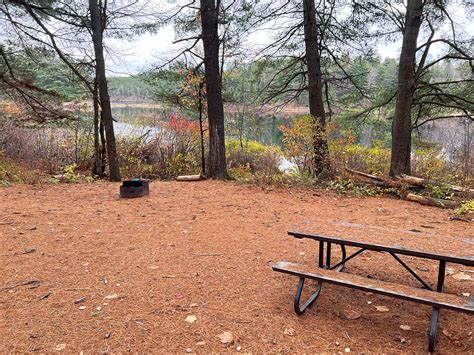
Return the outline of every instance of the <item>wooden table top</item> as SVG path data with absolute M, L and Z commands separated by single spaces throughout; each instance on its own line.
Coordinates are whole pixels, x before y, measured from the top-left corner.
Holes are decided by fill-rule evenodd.
M 474 238 L 470 236 L 462 236 L 456 237 L 448 236 L 444 236 L 413 230 L 401 230 L 385 228 L 382 226 L 370 226 L 340 221 L 336 221 L 333 225 L 329 227 L 323 223 L 306 221 L 288 231 L 288 234 L 297 238 L 305 238 L 356 247 L 364 248 L 370 250 L 389 252 L 399 254 L 436 260 L 442 260 L 469 266 L 474 266 Z

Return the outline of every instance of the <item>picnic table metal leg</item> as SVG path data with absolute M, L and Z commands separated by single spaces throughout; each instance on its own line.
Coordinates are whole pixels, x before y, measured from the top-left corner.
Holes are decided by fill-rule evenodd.
M 429 352 L 434 352 L 436 341 L 437 332 L 440 309 L 437 307 L 433 307 L 429 337 Z M 438 275 L 437 292 L 442 292 L 444 287 L 445 277 L 446 261 L 441 260 L 439 266 Z
M 301 277 L 300 277 L 296 293 L 294 299 L 294 309 L 297 314 L 300 315 L 304 313 L 306 309 L 312 305 L 319 295 L 321 290 L 322 285 L 321 281 L 317 283 L 315 292 L 310 296 L 302 306 L 300 306 L 300 300 L 305 281 L 305 278 Z

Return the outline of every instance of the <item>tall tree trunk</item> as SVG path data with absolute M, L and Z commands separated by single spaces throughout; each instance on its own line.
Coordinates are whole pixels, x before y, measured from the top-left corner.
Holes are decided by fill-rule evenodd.
M 225 149 L 224 124 L 224 114 L 221 87 L 219 60 L 218 14 L 216 6 L 215 0 L 200 0 L 202 32 L 202 36 L 204 51 L 205 79 L 206 87 L 209 129 L 209 153 L 208 176 L 212 178 L 225 179 L 227 176 Z
M 201 176 L 205 176 L 206 172 L 205 159 L 205 151 L 204 136 L 203 115 L 203 103 L 204 97 L 203 99 L 204 82 L 201 80 L 199 84 L 198 99 L 199 119 L 200 137 L 201 159 Z
M 411 112 L 416 79 L 415 74 L 417 40 L 422 20 L 423 0 L 408 0 L 407 9 L 405 17 L 405 26 L 403 34 L 403 40 L 399 63 L 397 94 L 395 113 L 394 119 L 392 123 L 392 148 L 391 153 L 390 176 L 395 176 L 401 174 L 411 175 L 411 135 L 412 129 Z
M 93 101 L 94 115 L 94 122 L 93 120 L 94 126 L 94 160 L 92 172 L 93 175 L 100 175 L 101 155 L 99 136 L 99 108 L 98 87 L 97 80 L 95 80 L 94 83 Z
M 323 100 L 323 86 L 318 36 L 316 20 L 316 12 L 314 0 L 303 0 L 304 25 L 305 45 L 305 52 L 308 74 L 307 73 L 308 81 L 309 105 L 310 113 L 314 120 L 313 125 L 314 170 L 313 173 L 316 177 L 325 170 L 329 170 L 330 166 L 327 139 L 325 133 L 325 128 L 326 118 Z
M 109 181 L 119 181 L 121 180 L 119 163 L 116 148 L 116 144 L 113 124 L 113 120 L 106 78 L 103 44 L 103 24 L 104 20 L 102 16 L 102 9 L 99 5 L 97 0 L 89 0 L 89 8 L 91 19 L 91 26 L 96 65 L 96 74 L 98 85 L 101 108 L 101 117 L 105 130 L 109 168 Z

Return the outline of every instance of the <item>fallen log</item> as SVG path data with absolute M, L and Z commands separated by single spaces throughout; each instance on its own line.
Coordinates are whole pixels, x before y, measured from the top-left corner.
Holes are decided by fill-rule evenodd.
M 346 167 L 345 170 L 353 174 L 364 177 L 373 180 L 375 180 L 371 183 L 377 186 L 389 188 L 400 188 L 403 186 L 402 182 L 398 181 L 399 180 L 386 179 L 378 176 L 355 170 Z
M 413 194 L 407 194 L 406 199 L 410 201 L 420 203 L 420 204 L 432 206 L 444 208 L 453 208 L 451 209 L 457 208 L 460 204 L 459 202 L 448 200 L 435 198 L 424 196 Z
M 395 178 L 403 183 L 412 185 L 422 187 L 424 188 L 426 185 L 426 180 L 422 178 L 417 177 L 408 175 L 403 175 L 399 176 L 396 176 Z
M 176 179 L 178 181 L 197 181 L 204 180 L 204 177 L 200 175 L 184 175 L 180 176 L 177 176 Z

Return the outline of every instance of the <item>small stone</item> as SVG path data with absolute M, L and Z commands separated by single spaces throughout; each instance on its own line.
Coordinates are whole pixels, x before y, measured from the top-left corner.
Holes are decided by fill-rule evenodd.
M 284 334 L 289 336 L 293 336 L 296 335 L 296 331 L 291 327 L 287 327 L 284 331 Z
M 347 347 L 343 350 L 347 353 L 351 352 L 351 349 L 348 347 Z
M 203 346 L 207 343 L 204 341 L 200 341 L 195 344 L 199 346 Z
M 195 322 L 197 319 L 197 317 L 193 315 L 188 315 L 185 320 L 187 322 L 191 324 Z
M 429 268 L 427 267 L 420 266 L 416 268 L 419 270 L 422 271 L 429 271 Z
M 336 341 L 335 344 L 336 346 L 340 346 L 340 345 L 339 341 Z
M 109 339 L 111 337 L 111 333 L 106 333 L 105 335 L 105 339 Z
M 403 330 L 407 331 L 411 330 L 411 327 L 408 325 L 400 325 L 399 328 Z
M 184 351 L 186 351 L 186 353 L 192 353 L 192 348 L 188 348 Z
M 467 297 L 471 296 L 469 295 L 471 294 L 466 292 L 461 294 L 463 295 L 461 296 Z
M 86 306 L 80 306 L 79 309 L 82 310 L 86 309 Z
M 242 347 L 241 345 L 237 346 L 236 349 L 237 351 L 241 351 Z
M 304 256 L 306 254 L 304 252 L 300 252 L 299 254 L 300 256 Z
M 191 305 L 189 306 L 194 308 L 195 307 L 199 307 L 199 304 L 195 303 L 191 303 L 193 304 L 189 304 Z

